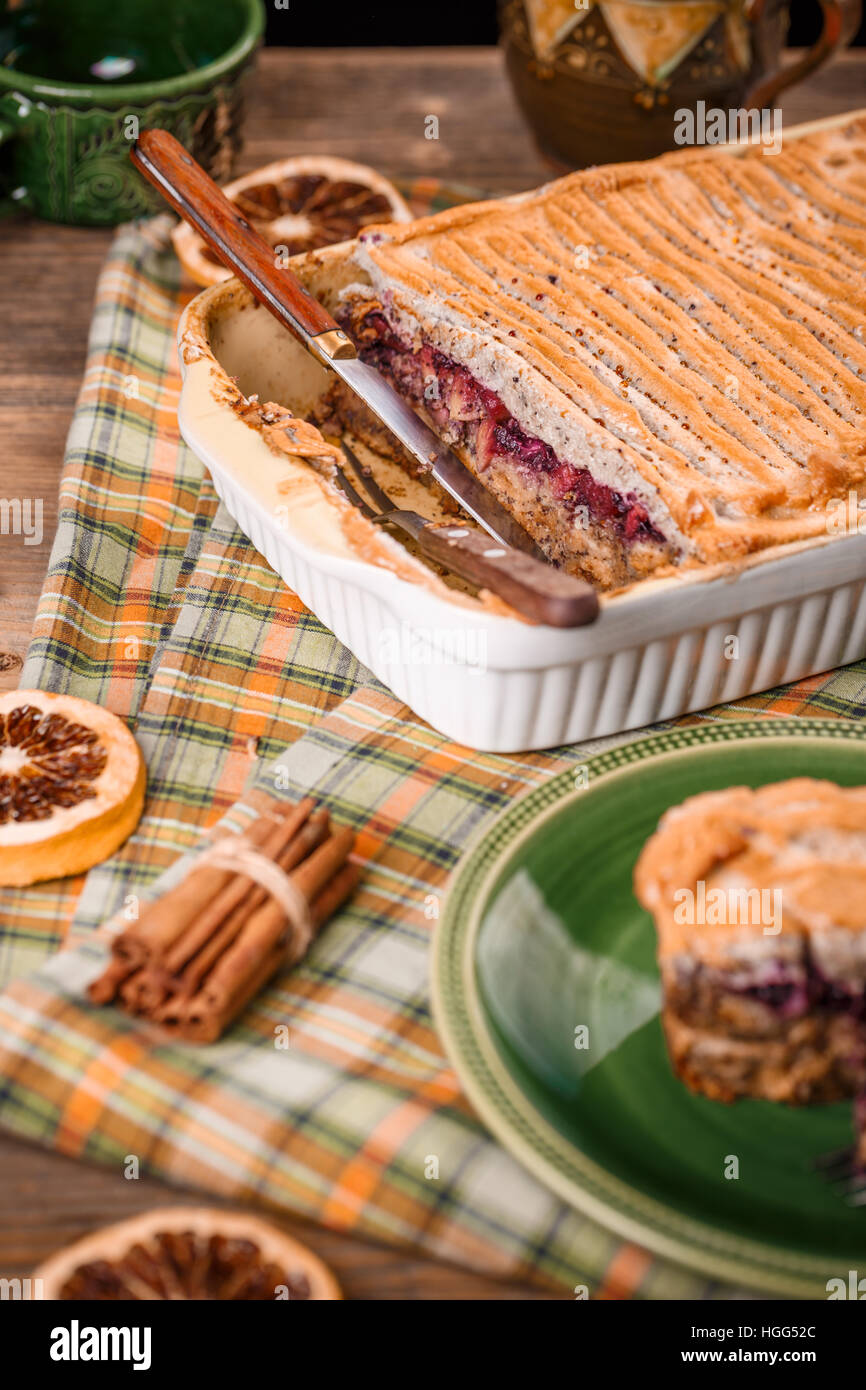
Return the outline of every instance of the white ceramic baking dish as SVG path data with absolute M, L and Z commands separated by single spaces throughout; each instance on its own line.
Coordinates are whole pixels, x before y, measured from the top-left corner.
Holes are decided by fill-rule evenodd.
M 592 627 L 571 631 L 532 626 L 462 596 L 453 597 L 402 552 L 400 561 L 364 560 L 321 521 L 322 510 L 300 477 L 285 495 L 277 490 L 283 464 L 226 402 L 233 377 L 243 392 L 282 404 L 302 415 L 327 384 L 326 374 L 264 309 L 257 308 L 235 280 L 204 292 L 189 306 L 179 326 L 184 383 L 179 412 L 182 435 L 211 473 L 216 489 L 244 533 L 298 596 L 377 677 L 438 731 L 475 749 L 510 752 L 555 746 L 644 726 L 852 662 L 866 655 L 866 534 L 835 535 L 766 552 L 727 572 L 646 581 L 623 593 L 602 598 L 600 616 Z

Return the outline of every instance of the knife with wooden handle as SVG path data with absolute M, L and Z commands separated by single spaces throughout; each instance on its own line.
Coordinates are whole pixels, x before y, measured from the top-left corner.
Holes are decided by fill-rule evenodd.
M 477 530 L 461 524 L 429 522 L 417 513 L 398 509 L 383 516 L 383 521 L 396 526 L 415 541 L 422 554 L 475 585 L 492 591 L 525 617 L 551 626 L 567 628 L 588 625 L 598 614 L 598 596 L 590 586 L 549 565 L 541 565 L 531 556 L 501 544 Z
M 327 310 L 305 289 L 290 269 L 276 266 L 273 248 L 236 208 L 173 135 L 161 129 L 147 129 L 132 148 L 131 157 L 138 170 L 161 191 L 167 202 L 200 233 L 204 241 L 286 328 L 327 367 L 341 377 L 408 450 L 484 529 L 505 547 L 521 552 L 522 602 L 511 604 L 532 621 L 559 627 L 583 626 L 594 621 L 598 614 L 598 595 L 588 584 L 551 567 L 535 541 L 461 461 L 409 407 L 384 377 L 357 357 L 354 345 Z M 496 565 L 493 576 L 506 575 L 506 565 Z
M 587 585 L 581 585 L 581 593 L 576 593 L 574 579 L 549 565 L 540 565 L 534 558 L 494 540 L 486 534 L 457 520 L 432 521 L 413 510 L 397 507 L 367 467 L 362 464 L 346 438 L 341 439 L 341 452 L 353 475 L 351 481 L 344 467 L 338 464 L 336 474 L 339 485 L 353 504 L 376 524 L 396 528 L 413 541 L 421 554 L 479 588 L 487 589 L 505 599 L 514 610 L 537 622 L 540 602 L 543 606 L 543 621 L 550 626 L 573 627 L 592 621 L 598 609 L 597 594 Z M 358 483 L 367 497 L 360 495 Z

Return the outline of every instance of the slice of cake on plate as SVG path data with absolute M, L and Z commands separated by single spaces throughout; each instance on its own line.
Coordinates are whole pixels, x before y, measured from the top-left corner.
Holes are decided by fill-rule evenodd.
M 700 794 L 669 810 L 641 854 L 635 869 L 635 895 L 654 916 L 663 989 L 662 1020 L 673 1069 L 691 1089 L 723 1102 L 746 1096 L 798 1104 L 834 1101 L 854 1095 L 866 1085 L 866 788 L 843 789 L 829 782 L 797 779 L 752 790 L 744 787 Z

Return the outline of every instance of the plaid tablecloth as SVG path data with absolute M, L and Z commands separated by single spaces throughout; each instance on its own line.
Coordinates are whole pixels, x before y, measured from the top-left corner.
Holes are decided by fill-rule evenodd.
M 127 846 L 84 878 L 0 894 L 0 1125 L 71 1155 L 119 1167 L 133 1153 L 144 1173 L 308 1215 L 333 1226 L 399 1242 L 495 1275 L 589 1288 L 594 1297 L 745 1297 L 746 1291 L 711 1283 L 621 1240 L 559 1202 L 486 1134 L 467 1105 L 431 1025 L 428 1001 L 429 894 L 442 894 L 465 845 L 514 798 L 600 745 L 513 757 L 474 753 L 437 735 L 385 690 L 286 589 L 220 508 L 209 480 L 179 438 L 175 414 L 180 384 L 173 339 L 184 299 L 163 219 L 119 231 L 99 281 L 85 376 L 62 471 L 60 523 L 21 684 L 72 693 L 101 703 L 128 720 L 148 761 L 149 787 L 145 816 Z M 79 981 L 92 970 L 94 931 L 132 895 L 146 898 L 166 871 L 173 877 L 206 828 L 246 824 L 259 788 L 274 793 L 276 758 L 283 770 L 276 793 L 290 798 L 310 790 L 357 833 L 367 872 L 356 898 L 327 928 L 301 966 L 269 987 L 222 1042 L 209 1048 L 155 1046 L 118 1013 L 81 1006 Z M 713 719 L 800 714 L 863 716 L 866 670 L 863 664 L 708 713 Z M 434 187 L 412 190 L 425 211 L 437 201 Z M 289 1024 L 290 1047 L 275 1047 L 275 1028 Z M 439 1179 L 427 1178 L 429 1155 L 438 1157 Z

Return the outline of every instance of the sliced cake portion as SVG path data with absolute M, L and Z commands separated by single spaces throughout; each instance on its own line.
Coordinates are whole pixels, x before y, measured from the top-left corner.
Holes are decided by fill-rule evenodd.
M 687 566 L 731 561 L 765 547 L 828 534 L 830 507 L 866 493 L 866 119 L 787 142 L 779 155 L 695 155 L 582 171 L 521 197 L 459 208 L 403 226 L 368 229 L 354 246 L 358 280 L 344 289 L 339 315 L 365 358 L 383 372 L 534 535 L 553 561 L 608 588 Z
M 673 1068 L 691 1089 L 721 1101 L 747 1096 L 798 1104 L 832 1101 L 857 1094 L 866 1084 L 866 787 L 846 789 L 829 782 L 797 779 L 752 790 L 744 787 L 701 794 L 668 811 L 641 854 L 635 870 L 635 895 L 654 916 L 663 986 L 663 1023 Z

